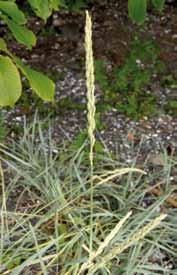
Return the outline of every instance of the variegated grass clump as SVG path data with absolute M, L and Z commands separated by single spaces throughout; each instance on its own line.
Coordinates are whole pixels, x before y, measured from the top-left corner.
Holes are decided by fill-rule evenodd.
M 176 232 L 176 221 L 175 208 L 170 214 L 167 221 L 162 223 L 163 230 L 159 227 L 155 228 L 165 216 L 163 215 L 151 221 L 152 217 L 156 216 L 157 211 L 164 202 L 168 194 L 154 201 L 150 207 L 144 210 L 141 203 L 147 192 L 147 186 L 142 177 L 148 177 L 142 173 L 132 173 L 141 171 L 133 168 L 116 169 L 119 163 L 108 155 L 104 155 L 99 164 L 94 166 L 93 187 L 93 203 L 93 208 L 92 249 L 91 254 L 89 245 L 90 239 L 90 195 L 91 189 L 89 185 L 90 170 L 88 166 L 88 162 L 84 162 L 84 152 L 87 144 L 77 151 L 69 151 L 64 147 L 57 147 L 53 142 L 50 131 L 48 140 L 42 130 L 42 122 L 35 121 L 30 129 L 25 129 L 24 135 L 16 145 L 15 140 L 12 148 L 0 144 L 0 159 L 14 176 L 10 178 L 8 186 L 4 181 L 3 173 L 1 173 L 1 182 L 3 190 L 3 196 L 1 214 L 0 273 L 4 275 L 11 274 L 25 274 L 27 268 L 38 268 L 40 274 L 75 274 L 114 274 L 113 269 L 119 260 L 127 275 L 132 273 L 128 272 L 133 269 L 135 274 L 137 268 L 143 274 L 144 266 L 149 264 L 149 270 L 156 272 L 157 266 L 152 267 L 148 261 L 151 256 L 162 249 L 175 257 L 175 250 L 169 251 L 169 243 L 177 241 Z M 17 198 L 16 207 L 11 210 L 7 207 L 10 193 L 19 190 L 23 190 Z M 21 202 L 27 191 L 32 200 L 28 208 L 20 208 Z M 125 193 L 134 181 L 134 191 Z M 153 229 L 150 238 L 141 239 Z M 112 171 L 105 171 L 105 165 L 110 167 L 111 163 Z M 36 132 L 39 131 L 38 135 L 39 141 L 35 143 Z M 166 177 L 169 178 L 169 170 L 165 169 Z M 115 183 L 116 177 L 120 179 Z M 111 205 L 113 200 L 116 205 Z M 58 157 L 54 152 L 58 151 Z M 45 149 L 49 150 L 47 155 Z M 128 170 L 132 172 L 127 175 Z M 164 268 L 165 272 L 170 272 Z

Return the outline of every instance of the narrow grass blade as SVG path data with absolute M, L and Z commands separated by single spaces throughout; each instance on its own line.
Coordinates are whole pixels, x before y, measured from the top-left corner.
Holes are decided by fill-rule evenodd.
M 158 226 L 163 219 L 166 218 L 167 214 L 163 214 L 161 215 L 150 222 L 141 229 L 136 232 L 133 236 L 131 236 L 121 244 L 120 244 L 117 246 L 112 248 L 112 249 L 106 256 L 102 257 L 101 263 L 95 264 L 91 263 L 93 264 L 90 265 L 89 274 L 94 274 L 98 269 L 102 268 L 115 257 L 120 254 L 125 250 L 138 241 L 143 238 L 152 230 L 157 226 Z

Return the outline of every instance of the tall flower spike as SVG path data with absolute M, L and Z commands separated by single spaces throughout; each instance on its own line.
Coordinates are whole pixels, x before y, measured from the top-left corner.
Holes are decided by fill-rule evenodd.
M 86 12 L 86 16 L 85 35 L 85 40 L 86 62 L 86 76 L 87 98 L 87 110 L 88 130 L 88 134 L 90 142 L 90 153 L 89 151 L 90 166 L 90 217 L 90 259 L 92 255 L 93 233 L 93 152 L 95 141 L 95 137 L 94 133 L 95 127 L 95 110 L 96 112 L 95 102 L 94 89 L 95 91 L 94 78 L 94 62 L 93 58 L 92 39 L 92 23 L 91 18 L 87 10 Z
M 94 92 L 95 88 L 94 81 L 94 62 L 93 58 L 92 41 L 92 23 L 91 18 L 87 10 L 86 12 L 86 16 L 85 35 L 85 40 L 86 60 L 86 76 L 87 96 L 87 106 L 88 114 L 87 112 L 88 126 L 88 131 L 90 142 L 90 153 L 93 153 L 93 149 L 95 142 L 94 129 L 95 131 L 95 109 L 96 111 L 95 104 L 95 97 Z M 93 160 L 93 154 L 90 154 L 90 161 L 92 164 Z

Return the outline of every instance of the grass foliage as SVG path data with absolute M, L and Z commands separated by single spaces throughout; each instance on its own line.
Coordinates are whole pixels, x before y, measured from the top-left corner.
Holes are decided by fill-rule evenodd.
M 94 73 L 91 34 L 91 18 L 86 12 L 86 65 L 88 112 L 88 138 L 77 151 L 62 145 L 56 145 L 52 137 L 52 130 L 49 126 L 48 134 L 42 130 L 43 123 L 39 121 L 36 115 L 33 123 L 30 127 L 25 125 L 23 137 L 17 142 L 13 141 L 11 146 L 0 145 L 0 158 L 4 169 L 0 168 L 1 176 L 1 223 L 0 232 L 1 236 L 0 249 L 0 274 L 10 274 L 14 275 L 23 274 L 110 274 L 177 274 L 177 266 L 173 265 L 173 271 L 162 261 L 163 257 L 158 255 L 164 255 L 172 263 L 177 255 L 176 215 L 176 209 L 168 208 L 168 215 L 159 213 L 164 208 L 166 213 L 165 200 L 172 191 L 169 186 L 169 170 L 176 162 L 167 160 L 170 168 L 163 167 L 159 173 L 164 175 L 166 187 L 166 192 L 160 198 L 155 198 L 148 195 L 151 188 L 147 183 L 159 176 L 155 174 L 147 174 L 136 167 L 136 160 L 130 168 L 119 162 L 118 157 L 114 157 L 106 151 L 96 155 L 94 151 L 95 139 L 94 131 L 95 125 Z M 144 206 L 143 202 L 147 197 L 150 201 L 149 206 Z M 89 143 L 90 148 L 89 152 L 85 151 Z M 98 158 L 95 165 L 94 158 Z

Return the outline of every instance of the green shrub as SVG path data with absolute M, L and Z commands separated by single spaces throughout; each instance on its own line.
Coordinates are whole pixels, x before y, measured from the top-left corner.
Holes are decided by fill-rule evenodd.
M 124 64 L 120 67 L 115 67 L 109 75 L 106 71 L 106 63 L 100 60 L 96 61 L 95 71 L 96 79 L 100 86 L 103 91 L 104 102 L 110 105 L 116 107 L 120 111 L 135 119 L 137 119 L 143 115 L 151 115 L 155 112 L 156 106 L 156 98 L 152 92 L 147 93 L 148 87 L 151 81 L 153 73 L 157 73 L 164 69 L 163 64 L 160 63 L 158 59 L 159 52 L 159 48 L 153 40 L 143 41 L 137 38 L 133 41 L 132 49 L 129 55 L 126 59 Z

